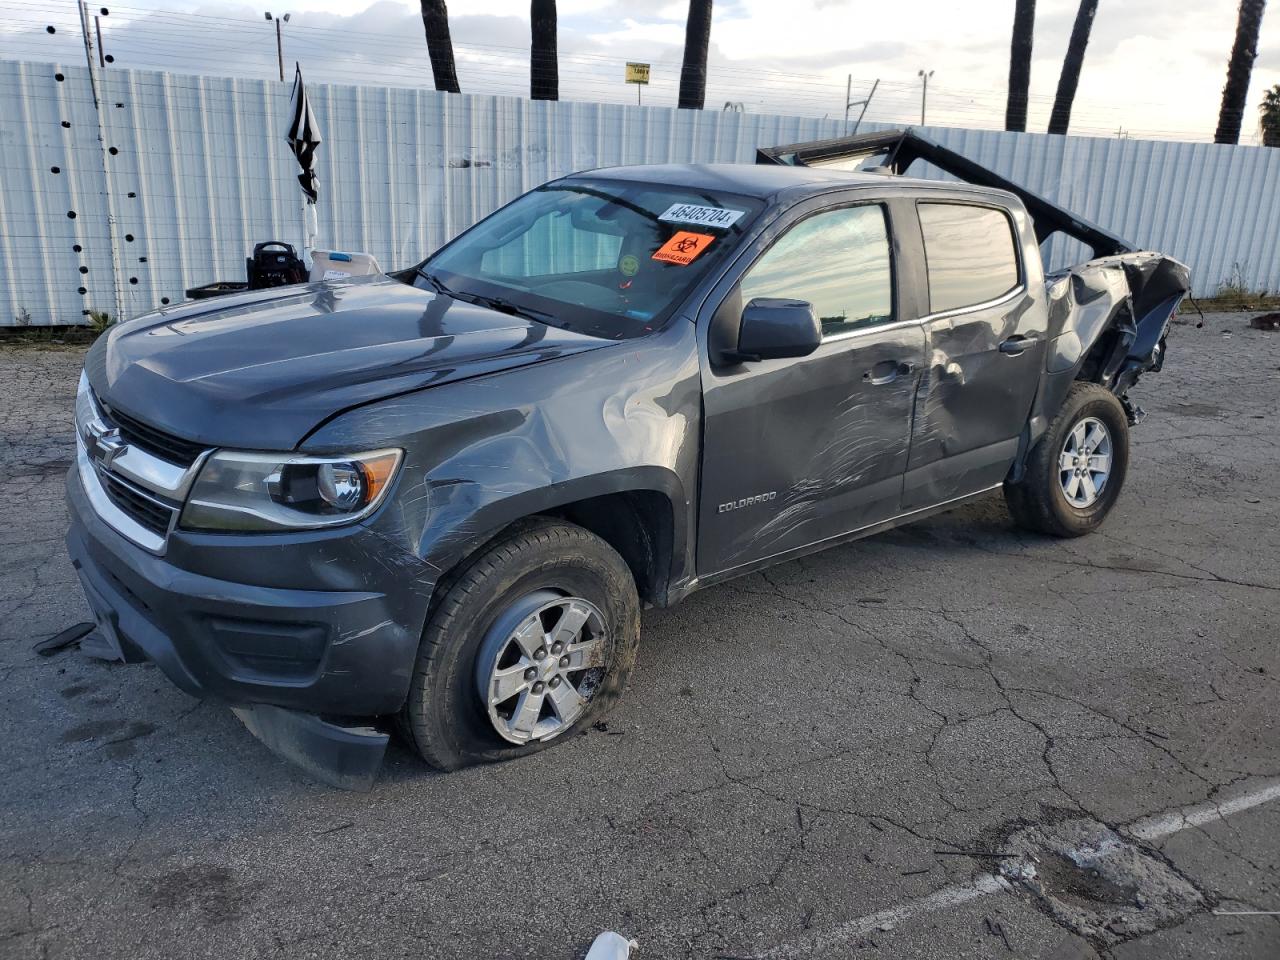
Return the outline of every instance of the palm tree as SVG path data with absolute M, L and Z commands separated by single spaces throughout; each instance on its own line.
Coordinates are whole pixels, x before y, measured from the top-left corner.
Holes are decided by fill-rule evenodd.
M 713 0 L 690 0 L 686 29 L 686 37 L 679 90 L 678 109 L 703 109 L 705 100 L 706 72 L 711 28 Z
M 1098 0 L 1080 0 L 1076 16 L 1066 52 L 1048 127 L 1049 134 L 1067 134 L 1070 117 L 1093 21 L 1098 7 Z
M 558 100 L 557 10 L 555 0 L 531 0 L 531 59 L 530 63 L 531 77 L 531 98 L 537 100 Z
M 1269 147 L 1280 147 L 1280 84 L 1276 84 L 1265 93 L 1263 101 L 1260 105 L 1263 145 Z
M 421 0 L 421 12 L 436 91 L 456 93 L 460 92 L 456 71 L 448 19 L 448 13 L 445 0 Z
M 1011 131 L 1025 131 L 1028 106 L 1035 9 L 1035 0 L 1015 0 L 1015 13 L 1012 34 L 1005 129 Z
M 1215 144 L 1238 144 L 1246 104 L 1253 63 L 1256 57 L 1260 27 L 1265 7 L 1265 0 L 1241 0 L 1239 7 L 1236 34 L 1228 66 L 1227 79 L 1224 86 L 1219 118 L 1215 136 Z

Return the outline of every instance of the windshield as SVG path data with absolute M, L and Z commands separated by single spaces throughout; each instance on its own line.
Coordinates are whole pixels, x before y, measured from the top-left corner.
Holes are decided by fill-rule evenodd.
M 638 336 L 664 325 L 692 287 L 727 254 L 762 207 L 757 199 L 670 186 L 609 180 L 576 179 L 546 185 L 526 194 L 459 236 L 422 265 L 415 283 L 578 332 L 615 339 Z

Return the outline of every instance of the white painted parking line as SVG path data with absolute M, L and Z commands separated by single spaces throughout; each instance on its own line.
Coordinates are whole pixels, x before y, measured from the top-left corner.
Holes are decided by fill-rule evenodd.
M 888 931 L 915 917 L 969 902 L 990 894 L 1009 892 L 1013 887 L 1003 876 L 984 872 L 965 884 L 944 887 L 920 898 L 904 902 L 814 933 L 803 939 L 772 948 L 757 955 L 760 960 L 782 960 L 822 954 L 878 931 Z M 1207 801 L 1136 821 L 1122 831 L 1133 838 L 1148 842 L 1170 836 L 1183 830 L 1204 825 L 1243 811 L 1280 799 L 1280 779 L 1264 781 L 1262 785 L 1225 800 Z
M 1144 818 L 1132 824 L 1126 831 L 1131 837 L 1148 842 L 1166 837 L 1185 829 L 1202 826 L 1263 804 L 1280 799 L 1280 780 L 1271 780 L 1260 786 L 1227 800 L 1204 802 L 1152 817 Z
M 758 955 L 762 959 L 797 957 L 822 952 L 877 931 L 889 930 L 916 915 L 959 905 L 992 893 L 1007 891 L 1011 885 L 1002 877 L 991 874 L 982 874 L 968 884 L 945 887 L 917 900 L 909 901 L 866 916 L 855 919 L 817 933 L 803 941 L 777 947 Z

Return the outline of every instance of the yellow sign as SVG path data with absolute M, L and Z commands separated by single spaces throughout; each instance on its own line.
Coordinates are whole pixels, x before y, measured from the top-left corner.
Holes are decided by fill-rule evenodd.
M 650 64 L 646 63 L 628 62 L 626 64 L 625 82 L 629 84 L 640 84 L 649 85 Z

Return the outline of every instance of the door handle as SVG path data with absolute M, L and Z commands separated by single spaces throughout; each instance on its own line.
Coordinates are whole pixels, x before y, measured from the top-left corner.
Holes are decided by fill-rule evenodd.
M 1033 345 L 1035 341 L 1035 337 L 1030 337 L 1019 335 L 1015 335 L 1003 341 L 999 345 L 999 351 L 1004 354 L 1009 355 L 1019 355 Z
M 913 371 L 915 367 L 914 363 L 905 361 L 886 360 L 876 364 L 873 368 L 864 372 L 862 380 L 872 385 L 882 385 L 894 382 L 901 377 L 909 376 Z

